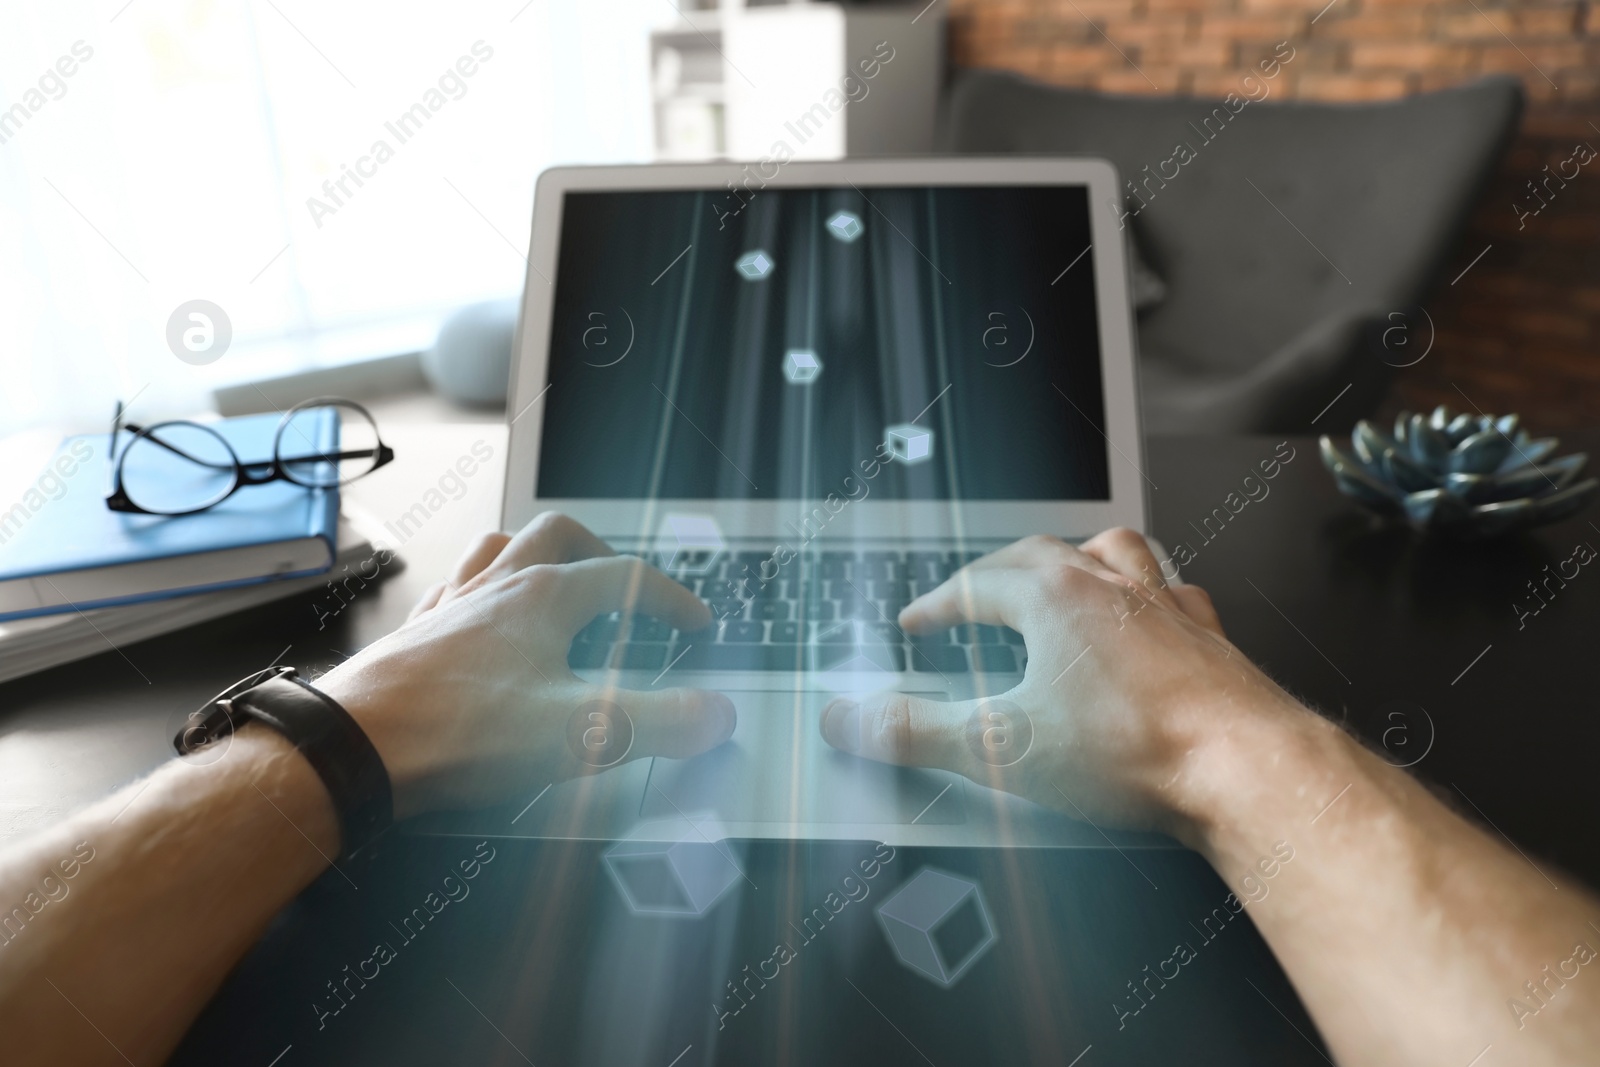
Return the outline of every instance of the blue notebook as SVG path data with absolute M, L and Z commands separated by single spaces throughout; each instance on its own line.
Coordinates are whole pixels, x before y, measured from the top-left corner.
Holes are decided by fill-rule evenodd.
M 285 481 L 244 488 L 212 509 L 192 516 L 164 517 L 114 512 L 107 507 L 109 434 L 67 438 L 33 489 L 0 516 L 0 621 L 200 593 L 211 590 L 326 572 L 335 558 L 339 504 L 338 489 L 307 488 Z M 278 414 L 240 417 L 212 424 L 245 463 L 271 460 Z M 317 431 L 318 447 L 335 450 L 339 434 L 336 410 L 327 408 Z

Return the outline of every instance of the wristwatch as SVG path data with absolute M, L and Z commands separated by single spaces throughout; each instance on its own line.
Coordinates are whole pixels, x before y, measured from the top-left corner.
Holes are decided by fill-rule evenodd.
M 314 768 L 329 792 L 341 825 L 341 854 L 347 858 L 379 836 L 393 821 L 391 782 L 380 756 L 358 724 L 339 703 L 301 678 L 294 667 L 272 667 L 250 675 L 233 684 L 192 714 L 173 741 L 179 755 L 188 755 L 217 744 L 249 720 L 261 722 L 288 738 Z

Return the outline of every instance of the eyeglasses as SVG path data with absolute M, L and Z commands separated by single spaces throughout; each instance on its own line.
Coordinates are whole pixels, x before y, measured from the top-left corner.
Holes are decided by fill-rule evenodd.
M 228 441 L 211 426 L 186 420 L 165 421 L 148 427 L 123 422 L 124 405 L 117 402 L 110 437 L 112 476 L 106 506 L 113 511 L 166 516 L 192 515 L 218 505 L 239 490 L 281 480 L 309 488 L 330 488 L 347 484 L 393 461 L 396 453 L 380 440 L 374 418 L 361 404 L 339 398 L 323 397 L 306 401 L 285 412 L 275 431 L 271 460 L 241 461 Z M 117 450 L 124 432 L 133 435 L 124 448 Z

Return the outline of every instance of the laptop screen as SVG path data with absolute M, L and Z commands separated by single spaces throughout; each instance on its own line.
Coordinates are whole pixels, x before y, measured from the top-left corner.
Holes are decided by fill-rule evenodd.
M 550 499 L 820 499 L 866 483 L 878 500 L 1095 501 L 1110 498 L 1088 188 L 1081 185 L 1027 186 L 847 187 L 570 192 L 564 197 L 537 494 Z

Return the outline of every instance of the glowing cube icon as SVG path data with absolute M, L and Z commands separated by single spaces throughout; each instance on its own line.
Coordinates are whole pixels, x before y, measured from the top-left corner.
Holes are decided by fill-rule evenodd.
M 607 851 L 603 861 L 614 883 L 633 913 L 668 918 L 696 918 L 705 914 L 743 875 L 716 819 L 706 817 L 687 821 L 667 835 L 669 839 L 638 839 L 618 842 Z
M 846 211 L 838 211 L 826 221 L 825 226 L 832 235 L 839 240 L 846 243 L 852 243 L 860 237 L 863 232 L 863 225 L 860 218 L 853 213 Z
M 876 914 L 900 963 L 947 989 L 960 979 L 997 940 L 978 884 L 929 868 L 923 868 L 881 905 Z
M 933 439 L 932 431 L 913 424 L 902 424 L 886 428 L 886 444 L 892 458 L 904 464 L 912 465 L 931 459 Z
M 802 384 L 811 382 L 820 374 L 822 366 L 814 351 L 806 350 L 789 350 L 786 355 L 784 363 L 784 375 L 790 383 Z
M 709 515 L 670 513 L 664 517 L 656 548 L 662 557 L 661 568 L 670 573 L 703 574 L 709 571 L 725 546 L 725 541 L 716 520 Z
M 775 266 L 774 260 L 763 250 L 757 249 L 742 256 L 737 260 L 735 265 L 740 274 L 751 281 L 764 279 L 771 273 Z

